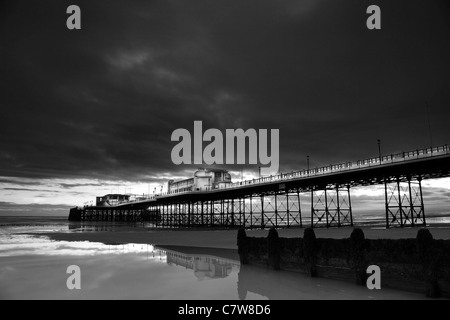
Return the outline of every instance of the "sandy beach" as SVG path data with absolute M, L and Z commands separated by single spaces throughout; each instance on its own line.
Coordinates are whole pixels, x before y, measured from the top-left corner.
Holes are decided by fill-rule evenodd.
M 410 291 L 388 286 L 388 282 L 383 282 L 383 290 L 372 291 L 363 286 L 357 286 L 347 279 L 322 277 L 312 278 L 298 272 L 279 272 L 256 265 L 239 266 L 239 256 L 237 250 L 237 230 L 208 230 L 204 229 L 176 230 L 151 229 L 134 225 L 99 223 L 66 224 L 58 221 L 54 224 L 47 222 L 31 227 L 26 220 L 24 226 L 19 225 L 4 227 L 2 255 L 0 249 L 0 264 L 4 266 L 0 285 L 4 291 L 0 293 L 0 298 L 9 299 L 166 299 L 201 299 L 281 299 L 285 300 L 324 299 L 425 299 L 421 288 Z M 416 238 L 419 228 L 389 229 L 363 227 L 366 238 L 376 239 L 387 238 L 393 239 Z M 66 270 L 68 265 L 78 265 L 82 271 L 82 291 L 66 290 Z M 317 238 L 348 238 L 354 228 L 339 228 L 314 228 Z M 443 225 L 433 225 L 428 228 L 436 239 L 450 239 L 450 227 Z M 278 229 L 279 237 L 303 237 L 305 228 Z M 246 230 L 249 237 L 266 237 L 269 230 Z M 46 287 L 44 295 L 40 289 Z
M 100 242 L 109 244 L 126 243 L 135 243 L 150 244 L 162 246 L 178 246 L 201 247 L 212 248 L 237 249 L 236 239 L 237 235 L 237 230 L 144 230 L 140 231 L 135 229 L 134 231 L 90 231 L 65 233 L 61 232 L 53 233 L 40 233 L 34 235 L 44 235 L 54 240 L 71 241 L 83 241 Z M 383 238 L 390 239 L 415 238 L 419 228 L 404 228 L 378 229 L 366 227 L 362 228 L 366 238 L 375 239 L 381 239 Z M 348 238 L 354 228 L 345 228 L 318 228 L 314 230 L 317 238 Z M 435 239 L 450 239 L 450 228 L 437 226 L 428 228 Z M 290 229 L 278 229 L 279 237 L 303 237 L 304 228 L 294 228 Z M 263 237 L 267 236 L 268 230 L 246 230 L 247 236 L 259 237 Z

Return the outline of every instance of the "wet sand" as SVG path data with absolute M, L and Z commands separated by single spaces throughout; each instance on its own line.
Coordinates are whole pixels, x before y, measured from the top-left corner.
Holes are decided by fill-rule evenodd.
M 111 231 L 80 231 L 35 233 L 31 235 L 46 236 L 52 240 L 65 241 L 91 241 L 89 242 L 56 242 L 40 237 L 41 243 L 36 243 L 36 239 L 23 239 L 29 242 L 30 252 L 24 252 L 24 246 L 13 245 L 15 251 L 20 249 L 19 255 L 0 257 L 0 267 L 3 262 L 6 266 L 0 270 L 0 287 L 4 288 L 0 298 L 10 299 L 169 299 L 352 299 L 426 299 L 422 293 L 407 292 L 385 288 L 381 290 L 371 291 L 362 286 L 356 286 L 350 282 L 321 278 L 311 278 L 295 272 L 279 272 L 256 266 L 246 266 L 238 269 L 234 267 L 222 277 L 203 277 L 201 272 L 162 259 L 158 251 L 166 252 L 173 251 L 177 254 L 214 256 L 238 262 L 236 240 L 237 230 L 147 230 L 135 228 Z M 419 229 L 415 228 L 376 229 L 367 227 L 363 230 L 367 238 L 415 238 Z M 67 290 L 65 285 L 66 273 L 61 271 L 66 269 L 69 264 L 76 264 L 83 268 L 84 281 L 83 290 Z M 318 238 L 345 238 L 350 236 L 353 228 L 314 229 Z M 435 239 L 450 239 L 450 228 L 434 227 L 429 228 Z M 303 237 L 304 229 L 278 229 L 280 237 Z M 268 230 L 247 230 L 247 236 L 263 237 L 267 236 Z M 154 250 L 148 251 L 148 247 L 134 244 L 151 244 L 159 246 Z M 99 243 L 112 244 L 130 244 L 122 246 L 105 246 Z M 196 259 L 197 267 L 201 267 L 205 261 Z M 31 255 L 35 251 L 46 254 Z M 206 270 L 214 270 L 208 264 Z M 123 253 L 115 254 L 123 248 Z
M 74 232 L 65 233 L 61 232 L 51 233 L 40 233 L 32 235 L 44 235 L 54 240 L 69 241 L 83 241 L 100 242 L 108 244 L 129 243 L 137 243 L 150 244 L 162 246 L 178 246 L 201 247 L 214 248 L 237 249 L 237 230 L 136 230 L 134 231 L 96 231 Z M 380 229 L 365 227 L 363 230 L 366 238 L 375 239 L 391 239 L 416 238 L 419 228 L 402 228 Z M 318 228 L 314 230 L 317 238 L 348 238 L 354 228 L 344 228 Z M 447 224 L 446 228 L 437 226 L 428 228 L 435 239 L 450 239 L 450 229 Z M 280 237 L 302 237 L 304 232 L 303 228 L 293 228 L 291 229 L 280 229 L 278 232 Z M 259 237 L 263 237 L 267 236 L 268 230 L 246 230 L 247 236 Z

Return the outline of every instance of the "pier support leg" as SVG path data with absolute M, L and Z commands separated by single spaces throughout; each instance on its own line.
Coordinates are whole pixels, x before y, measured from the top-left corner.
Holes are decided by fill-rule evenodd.
M 261 198 L 261 220 L 260 218 L 261 222 L 261 229 L 264 229 L 265 226 L 264 221 L 264 196 L 262 193 Z
M 252 195 L 250 195 L 250 229 L 254 228 L 253 227 L 253 210 Z
M 162 206 L 162 224 L 163 228 L 166 227 L 167 227 L 167 215 L 166 206 L 164 203 Z
M 278 228 L 278 209 L 277 196 L 277 192 L 275 192 L 274 200 L 275 202 L 275 228 Z
M 426 226 L 426 217 L 424 207 L 423 197 L 421 181 L 422 181 L 422 179 L 419 175 L 418 180 L 419 189 L 420 197 L 420 211 L 418 217 L 419 219 L 422 218 L 422 225 L 425 226 Z
M 385 196 L 386 218 L 386 228 L 389 228 L 393 226 L 405 227 L 406 226 L 426 226 L 421 180 L 420 176 L 415 179 L 410 176 L 402 177 L 398 177 L 393 181 L 385 179 Z
M 212 227 L 214 224 L 214 202 L 212 199 L 210 202 L 210 226 Z
M 350 221 L 350 226 L 354 227 L 353 226 L 353 222 L 352 207 L 351 202 L 350 189 L 350 185 L 347 185 L 348 199 L 348 209 Z
M 314 227 L 324 226 L 328 228 L 330 227 L 353 226 L 352 208 L 350 194 L 350 185 L 342 186 L 337 184 L 329 187 L 324 186 L 320 187 L 314 187 L 311 191 L 311 226 Z
M 188 227 L 191 227 L 191 209 L 192 203 L 190 200 L 188 203 L 188 223 L 187 221 Z
M 296 201 L 291 202 L 293 206 L 294 205 L 297 204 L 297 210 L 292 210 L 292 207 L 290 211 L 293 211 L 297 213 L 299 215 L 296 217 L 294 216 L 292 217 L 294 222 L 299 224 L 301 228 L 302 227 L 303 227 L 302 223 L 301 208 L 300 192 L 298 188 L 297 191 L 296 196 L 297 194 L 296 200 L 298 201 L 294 202 Z
M 201 201 L 201 226 L 204 226 L 204 203 L 205 202 Z
M 390 222 L 390 212 L 389 207 L 388 190 L 388 181 L 385 177 L 384 179 L 385 199 L 385 208 L 386 222 L 386 229 L 389 229 L 390 225 L 389 220 Z
M 178 224 L 178 228 L 179 226 L 181 229 L 182 225 L 182 220 L 181 209 L 181 205 L 180 201 L 177 205 L 178 209 L 177 207 Z
M 235 218 L 234 213 L 235 215 L 235 211 L 234 208 L 235 210 L 234 203 L 234 198 L 233 197 L 232 202 L 231 209 L 232 207 L 231 217 L 231 225 L 234 226 L 235 224 L 235 220 L 234 220 Z
M 289 193 L 287 190 L 286 195 L 286 215 L 287 219 L 286 224 L 287 224 L 287 228 L 289 228 L 290 224 L 290 218 L 289 201 Z
M 246 227 L 246 219 L 247 221 L 246 217 L 245 202 L 245 198 L 242 198 L 241 201 L 242 201 L 241 204 L 241 210 L 242 208 L 241 215 L 241 224 L 245 229 Z
M 220 216 L 221 226 L 224 226 L 225 224 L 225 212 L 224 199 L 221 199 L 221 207 Z
M 409 211 L 410 211 L 408 216 L 411 220 L 411 225 L 414 226 L 415 224 L 414 219 L 415 211 L 414 204 L 412 200 L 413 199 L 411 185 L 411 179 L 412 178 L 408 177 L 408 184 L 409 198 L 410 202 L 409 200 L 410 207 L 409 205 Z
M 400 226 L 402 227 L 404 226 L 403 217 L 402 199 L 401 192 L 400 182 L 399 178 L 397 178 L 397 182 L 398 200 L 399 209 L 400 221 Z
M 314 203 L 314 187 L 311 187 L 311 197 L 310 195 L 311 201 L 311 216 L 310 218 L 311 228 L 314 228 L 314 218 L 315 214 Z
M 323 220 L 326 214 L 326 205 L 324 202 L 324 192 L 318 193 L 321 191 L 317 191 L 318 187 L 311 186 L 311 228 L 318 227 L 323 225 Z M 326 227 L 328 224 L 326 220 L 326 222 Z
M 341 227 L 341 223 L 340 219 L 341 213 L 340 207 L 339 194 L 339 186 L 340 185 L 336 184 L 336 201 L 337 213 L 338 227 Z
M 326 223 L 326 227 L 328 228 L 330 224 L 329 223 L 329 214 L 328 201 L 327 194 L 327 190 L 325 187 L 324 191 L 325 197 L 325 209 Z

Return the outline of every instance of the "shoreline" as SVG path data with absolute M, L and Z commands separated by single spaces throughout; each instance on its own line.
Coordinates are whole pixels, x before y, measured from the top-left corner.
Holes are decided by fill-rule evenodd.
M 224 249 L 237 249 L 237 229 L 223 230 L 187 230 L 149 229 L 151 230 L 103 231 L 59 232 L 25 233 L 34 236 L 44 236 L 56 241 L 81 241 L 98 242 L 110 244 L 136 243 L 141 244 L 151 244 L 157 246 L 175 246 Z M 416 238 L 417 233 L 420 228 L 393 228 L 389 229 L 369 227 L 361 227 L 367 239 L 397 239 Z M 340 239 L 349 237 L 354 228 L 350 227 L 343 227 L 341 228 L 315 228 L 314 231 L 317 238 L 327 238 Z M 428 227 L 434 239 L 450 239 L 450 227 L 447 225 Z M 279 237 L 291 238 L 294 237 L 303 237 L 305 228 L 291 228 L 289 229 L 277 229 Z M 266 237 L 269 230 L 246 230 L 247 237 Z
M 110 245 L 133 244 L 149 244 L 160 250 L 168 252 L 172 251 L 175 256 L 185 256 L 196 261 L 196 256 L 212 257 L 227 260 L 240 265 L 238 276 L 238 290 L 256 293 L 269 297 L 268 292 L 272 292 L 273 285 L 260 287 L 259 276 L 268 277 L 269 274 L 273 279 L 289 279 L 289 286 L 294 283 L 310 284 L 309 294 L 316 294 L 317 284 L 327 284 L 331 290 L 336 290 L 334 300 L 342 294 L 342 288 L 346 288 L 347 294 L 353 295 L 361 290 L 362 297 L 367 294 L 364 287 L 355 285 L 352 273 L 347 272 L 339 273 L 342 268 L 334 269 L 320 267 L 321 273 L 319 277 L 312 278 L 297 269 L 284 268 L 282 273 L 263 267 L 259 264 L 241 265 L 237 244 L 238 229 L 222 230 L 212 230 L 198 229 L 192 230 L 144 229 L 131 229 L 119 230 L 115 229 L 98 231 L 92 230 L 77 230 L 73 229 L 68 231 L 38 232 L 25 232 L 20 234 L 40 237 L 44 236 L 54 241 L 85 241 L 101 243 Z M 388 294 L 401 294 L 402 298 L 414 297 L 420 299 L 426 299 L 422 292 L 423 282 L 414 282 L 410 287 L 403 285 L 404 278 L 388 277 L 383 280 L 386 290 L 379 297 L 385 300 Z M 420 228 L 389 228 L 361 227 L 367 239 L 415 239 Z M 330 238 L 337 239 L 348 238 L 354 229 L 353 227 L 343 227 L 341 228 L 315 228 L 314 231 L 317 238 Z M 441 225 L 428 227 L 434 239 L 450 239 L 450 227 Z M 277 229 L 280 238 L 304 237 L 305 228 L 292 228 L 288 229 Z M 267 237 L 269 230 L 262 230 L 246 230 L 247 237 Z M 303 292 L 294 284 L 292 289 L 297 295 Z M 260 272 L 258 277 L 254 278 L 255 271 Z M 265 245 L 266 239 L 257 240 Z M 285 287 L 279 292 L 285 292 Z M 372 292 L 368 298 L 373 298 Z

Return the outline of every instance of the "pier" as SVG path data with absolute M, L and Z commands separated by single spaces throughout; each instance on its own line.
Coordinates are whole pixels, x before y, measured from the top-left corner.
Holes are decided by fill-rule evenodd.
M 374 185 L 384 185 L 385 201 L 383 209 L 386 227 L 426 226 L 426 218 L 422 184 L 422 180 L 441 178 L 450 176 L 450 147 L 443 146 L 379 156 L 354 162 L 347 162 L 305 170 L 291 172 L 228 184 L 222 188 L 196 191 L 175 191 L 133 201 L 125 199 L 113 204 L 79 207 L 71 209 L 69 220 L 78 221 L 149 221 L 162 228 L 222 227 L 227 228 L 264 228 L 303 227 L 305 214 L 309 217 L 308 227 L 336 227 L 353 226 L 353 213 L 351 199 L 351 188 Z M 300 194 L 310 194 L 311 204 L 310 212 L 302 213 Z

